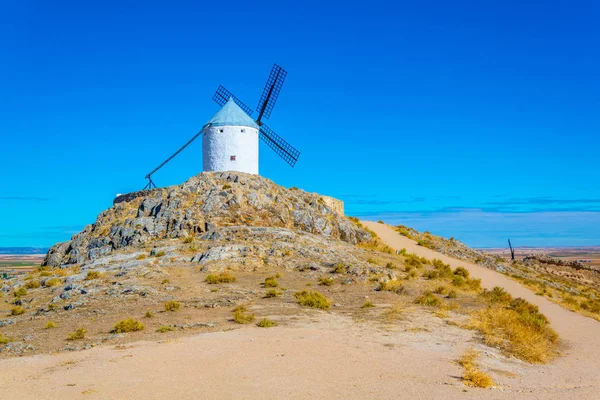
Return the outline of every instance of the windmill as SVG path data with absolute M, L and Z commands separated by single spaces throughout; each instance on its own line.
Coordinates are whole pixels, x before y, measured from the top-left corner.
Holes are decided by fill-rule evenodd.
M 264 142 L 289 165 L 294 167 L 301 153 L 277 134 L 263 122 L 263 118 L 269 119 L 284 82 L 287 72 L 278 65 L 274 63 L 256 108 L 258 115 L 256 119 L 252 118 L 253 110 L 221 85 L 214 94 L 213 100 L 222 107 L 202 128 L 199 132 L 168 158 L 144 177 L 149 181 L 143 189 L 150 189 L 156 187 L 151 176 L 175 157 L 201 135 L 203 136 L 203 171 L 220 171 L 231 170 L 258 174 L 258 137 Z

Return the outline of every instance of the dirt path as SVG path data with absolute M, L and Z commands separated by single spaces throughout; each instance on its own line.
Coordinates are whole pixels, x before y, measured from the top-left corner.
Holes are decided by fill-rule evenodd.
M 600 323 L 591 319 L 570 311 L 540 296 L 536 296 L 534 292 L 502 274 L 487 268 L 455 259 L 418 245 L 416 242 L 401 235 L 387 225 L 368 221 L 360 221 L 366 226 L 377 233 L 384 242 L 395 249 L 406 248 L 409 253 L 413 253 L 430 259 L 437 258 L 449 264 L 453 267 L 462 266 L 468 269 L 473 276 L 482 279 L 482 286 L 488 289 L 498 285 L 504 288 L 515 297 L 520 297 L 538 306 L 541 312 L 549 318 L 553 327 L 557 331 L 566 347 L 562 353 L 561 357 L 550 365 L 550 375 L 531 377 L 541 384 L 550 387 L 571 388 L 573 392 L 572 396 L 581 398 L 584 393 L 594 394 L 593 398 L 600 398 Z

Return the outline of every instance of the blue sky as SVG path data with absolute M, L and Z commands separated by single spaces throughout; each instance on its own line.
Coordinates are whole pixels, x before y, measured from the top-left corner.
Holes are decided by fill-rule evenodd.
M 293 186 L 343 198 L 348 214 L 407 225 L 460 239 L 473 246 L 503 246 L 509 236 L 518 245 L 600 245 L 599 111 L 600 101 L 600 3 L 593 1 L 447 1 L 342 3 L 304 1 L 292 5 L 281 2 L 104 2 L 3 0 L 0 5 L 0 130 L 2 137 L 0 179 L 0 246 L 46 246 L 69 238 L 111 204 L 113 195 L 142 189 L 145 174 L 196 133 L 218 108 L 210 99 L 220 83 L 254 108 L 273 62 L 288 70 L 288 77 L 268 125 L 302 152 L 294 170 L 261 144 L 261 174 L 285 186 Z M 154 177 L 160 187 L 180 183 L 201 170 L 201 141 L 196 142 Z

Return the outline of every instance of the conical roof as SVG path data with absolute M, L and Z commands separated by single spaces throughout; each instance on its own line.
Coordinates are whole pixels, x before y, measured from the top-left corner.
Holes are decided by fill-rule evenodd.
M 246 126 L 258 129 L 258 125 L 238 106 L 231 97 L 223 106 L 207 123 L 204 127 L 213 126 Z

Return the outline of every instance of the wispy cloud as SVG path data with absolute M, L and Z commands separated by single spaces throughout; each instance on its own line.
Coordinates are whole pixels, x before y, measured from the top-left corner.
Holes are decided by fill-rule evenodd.
M 548 197 L 534 197 L 530 198 L 510 198 L 506 200 L 500 201 L 488 202 L 484 204 L 491 205 L 541 205 L 556 204 L 560 205 L 579 204 L 600 204 L 600 199 L 589 198 L 571 199 L 563 199 Z
M 46 197 L 34 196 L 11 196 L 5 195 L 7 196 L 0 196 L 0 201 L 33 201 L 42 202 L 50 200 L 50 199 Z

